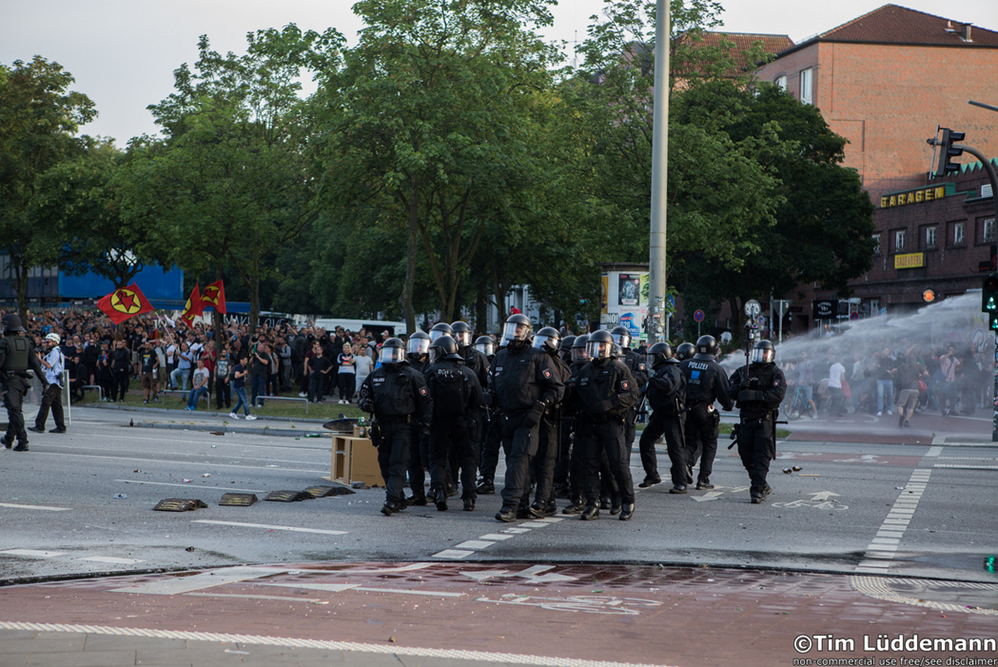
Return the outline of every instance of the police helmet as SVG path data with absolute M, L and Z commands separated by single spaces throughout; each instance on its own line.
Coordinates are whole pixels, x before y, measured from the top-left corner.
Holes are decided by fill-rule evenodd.
M 750 354 L 750 363 L 772 363 L 775 358 L 775 348 L 771 342 L 764 339 L 757 342 L 754 346 Z
M 698 339 L 695 347 L 696 351 L 694 358 L 698 360 L 714 360 L 718 352 L 718 347 L 716 339 L 712 336 L 708 335 L 703 335 Z
M 631 333 L 625 326 L 618 326 L 609 331 L 614 343 L 624 350 L 629 349 L 631 341 Z
M 545 351 L 558 351 L 560 347 L 561 341 L 560 335 L 557 330 L 552 327 L 543 327 L 535 334 L 532 346 Z
M 590 357 L 594 360 L 604 360 L 616 357 L 616 345 L 613 340 L 611 333 L 604 330 L 599 330 L 589 335 L 589 339 L 587 343 L 587 351 Z
M 691 342 L 684 342 L 677 347 L 675 353 L 675 358 L 682 361 L 692 358 L 697 350 Z
M 443 359 L 458 360 L 462 360 L 462 358 L 458 353 L 458 345 L 454 338 L 443 334 L 430 344 L 430 360 L 434 363 Z
M 444 322 L 439 322 L 432 327 L 429 334 L 431 341 L 435 341 L 439 337 L 443 335 L 453 336 L 454 331 L 450 325 Z
M 25 332 L 22 322 L 18 314 L 14 313 L 9 313 L 0 318 L 0 323 L 2 323 L 5 333 L 12 332 Z
M 670 361 L 675 363 L 674 354 L 671 345 L 666 342 L 658 342 L 651 346 L 646 353 L 646 363 L 653 368 L 655 368 L 662 364 Z
M 393 337 L 386 340 L 383 344 L 380 351 L 379 358 L 380 363 L 385 364 L 397 364 L 406 362 L 405 356 L 406 348 L 402 341 L 398 338 Z
M 408 338 L 407 345 L 408 354 L 414 356 L 421 356 L 427 354 L 430 346 L 431 341 L 430 336 L 423 332 L 415 332 Z
M 491 358 L 495 353 L 495 341 L 489 336 L 484 335 L 477 338 L 474 344 L 475 349 L 487 357 Z
M 459 347 L 467 347 L 471 345 L 473 333 L 472 329 L 466 322 L 458 320 L 452 323 L 451 325 L 453 332 L 452 336 L 456 341 Z
M 49 333 L 44 339 L 53 343 L 54 345 L 59 346 L 61 342 L 61 337 L 56 333 Z
M 503 340 L 506 342 L 525 342 L 529 340 L 532 329 L 531 321 L 525 315 L 517 313 L 512 315 L 507 319 L 503 334 Z
M 561 339 L 561 344 L 559 348 L 562 357 L 564 361 L 569 362 L 571 361 L 571 352 L 576 336 L 567 336 Z
M 588 353 L 587 346 L 589 339 L 589 335 L 583 334 L 574 339 L 571 349 L 571 361 L 574 363 L 587 363 L 590 359 Z

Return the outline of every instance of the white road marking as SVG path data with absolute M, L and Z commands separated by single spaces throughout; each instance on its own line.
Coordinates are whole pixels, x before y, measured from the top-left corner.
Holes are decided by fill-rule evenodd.
M 464 558 L 474 553 L 472 550 L 446 549 L 431 556 L 435 558 L 456 559 Z
M 322 600 L 288 596 L 274 596 L 264 595 L 242 594 L 206 593 L 197 592 L 183 593 L 184 596 L 194 596 L 218 598 L 252 599 L 265 600 L 273 600 L 302 602 L 316 604 L 328 604 L 328 602 Z
M 942 446 L 931 446 L 925 455 L 927 457 L 939 457 L 942 452 Z
M 510 539 L 515 535 L 508 534 L 490 533 L 491 534 L 482 535 L 479 539 L 483 540 L 500 541 Z
M 963 470 L 998 470 L 998 466 L 982 466 L 972 465 L 950 464 L 934 464 L 933 468 L 965 469 Z
M 533 521 L 527 521 L 520 524 L 519 525 L 525 528 L 540 528 L 547 527 L 550 523 L 538 520 Z
M 18 509 L 28 509 L 48 511 L 69 511 L 73 508 L 56 507 L 52 506 L 30 505 L 6 503 L 0 503 L 0 507 L 6 507 Z
M 114 557 L 100 557 L 96 556 L 94 557 L 90 557 L 76 558 L 75 560 L 125 565 L 135 564 L 145 562 L 144 560 L 120 558 Z
M 261 582 L 256 582 L 252 585 L 259 586 L 265 586 L 285 588 L 291 588 L 322 591 L 327 592 L 340 592 L 356 588 L 360 585 L 358 584 L 334 584 L 312 583 L 283 583 Z
M 39 550 L 17 549 L 10 549 L 8 550 L 0 551 L 0 554 L 5 555 L 16 556 L 28 558 L 37 558 L 42 559 L 55 557 L 65 555 L 67 552 L 43 551 Z
M 113 481 L 129 484 L 151 485 L 164 486 L 171 486 L 202 489 L 219 490 L 230 492 L 259 493 L 269 493 L 266 490 L 246 489 L 227 487 L 207 486 L 177 483 L 158 482 L 134 480 L 117 479 Z
M 263 524 L 209 520 L 193 520 L 192 523 L 199 523 L 240 527 L 258 528 L 272 530 L 278 530 L 296 532 L 310 533 L 332 535 L 344 535 L 349 533 L 345 531 L 305 528 Z
M 902 490 L 874 538 L 866 549 L 864 559 L 856 567 L 855 572 L 872 572 L 888 568 L 895 558 L 905 531 L 909 525 L 931 474 L 931 469 L 920 469 L 913 470 L 908 482 Z M 927 453 L 924 457 L 930 457 L 932 453 Z
M 269 465 L 255 466 L 233 464 L 180 462 L 173 460 L 150 458 L 111 456 L 105 456 L 67 452 L 58 453 L 41 451 L 34 457 L 44 456 L 61 457 L 68 456 L 106 460 L 113 458 L 116 462 L 129 461 L 148 463 L 167 463 L 175 465 L 196 465 L 200 467 L 233 468 L 244 470 L 259 470 L 292 472 L 319 476 L 329 473 L 329 468 L 313 469 L 270 467 Z M 117 450 L 106 450 L 113 453 Z
M 527 584 L 550 583 L 574 581 L 578 578 L 555 573 L 543 574 L 556 567 L 549 565 L 535 565 L 519 572 L 510 572 L 506 570 L 477 571 L 473 572 L 462 572 L 463 575 L 475 580 L 480 581 L 502 577 L 517 577 L 525 579 Z
M 495 544 L 493 541 L 479 540 L 468 540 L 456 545 L 456 548 L 461 549 L 470 549 L 475 550 L 487 548 Z
M 287 569 L 277 568 L 243 567 L 233 567 L 199 573 L 195 575 L 179 577 L 171 577 L 111 590 L 110 592 L 156 595 L 175 595 L 197 591 L 221 585 L 286 573 Z
M 435 597 L 464 597 L 464 593 L 445 592 L 433 591 L 423 591 L 412 589 L 394 589 L 366 587 L 358 587 L 352 590 L 369 592 L 416 595 Z

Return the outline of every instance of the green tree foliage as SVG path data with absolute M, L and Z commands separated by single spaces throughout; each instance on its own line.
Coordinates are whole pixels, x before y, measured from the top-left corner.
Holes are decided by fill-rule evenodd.
M 17 288 L 19 313 L 26 315 L 28 271 L 33 267 L 51 265 L 57 260 L 60 244 L 57 235 L 53 233 L 53 219 L 39 216 L 36 198 L 39 177 L 50 168 L 81 153 L 86 140 L 73 137 L 79 127 L 96 117 L 93 103 L 86 95 L 68 90 L 75 79 L 58 64 L 37 56 L 31 62 L 15 61 L 11 67 L 0 66 L 0 249 L 8 256 L 10 275 Z

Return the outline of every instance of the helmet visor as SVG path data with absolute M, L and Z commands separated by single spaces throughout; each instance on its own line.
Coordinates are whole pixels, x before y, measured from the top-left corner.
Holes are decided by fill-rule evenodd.
M 659 354 L 654 354 L 646 353 L 645 358 L 646 365 L 650 367 L 655 365 L 658 355 Z
M 750 363 L 771 363 L 775 357 L 775 350 L 766 348 L 753 348 L 750 353 Z
M 606 359 L 611 357 L 611 347 L 613 343 L 590 340 L 587 344 L 586 349 L 588 356 L 592 359 Z
M 590 360 L 589 353 L 587 347 L 573 347 L 571 350 L 571 358 L 573 363 L 584 363 Z
M 459 347 L 466 347 L 471 345 L 472 340 L 472 332 L 468 331 L 464 331 L 460 332 L 454 332 L 453 337 L 456 341 Z
M 444 335 L 451 335 L 447 331 L 438 329 L 432 329 L 429 333 L 430 340 L 431 342 L 435 341 L 439 338 Z
M 408 342 L 408 353 L 414 355 L 424 355 L 428 352 L 431 340 L 423 338 L 410 338 Z
M 446 354 L 443 348 L 437 347 L 433 347 L 429 349 L 429 354 L 430 362 L 435 363 L 441 359 Z
M 534 337 L 532 345 L 534 348 L 555 350 L 559 350 L 560 338 L 538 334 Z
M 383 364 L 394 364 L 401 363 L 404 359 L 405 349 L 400 347 L 382 347 L 379 357 L 379 361 Z
M 492 356 L 495 351 L 495 346 L 494 342 L 490 341 L 489 342 L 477 343 L 474 346 L 477 351 L 487 356 Z
M 531 329 L 531 325 L 513 322 L 507 322 L 503 335 L 503 339 L 507 341 L 526 341 L 529 337 Z
M 614 343 L 622 348 L 626 348 L 630 347 L 631 337 L 629 333 L 623 334 L 615 334 L 611 333 Z

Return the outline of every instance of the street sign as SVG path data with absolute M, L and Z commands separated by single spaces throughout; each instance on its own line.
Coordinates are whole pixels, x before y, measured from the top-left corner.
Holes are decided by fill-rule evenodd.
M 757 324 L 761 326 L 765 324 L 766 320 L 766 317 L 762 315 L 759 315 L 756 319 Z
M 761 305 L 756 299 L 752 299 L 744 303 L 744 311 L 747 316 L 753 318 L 757 317 L 761 312 Z
M 693 317 L 694 320 L 699 323 L 705 320 L 705 313 L 699 309 L 694 312 Z
M 812 303 L 814 320 L 821 320 L 836 319 L 838 312 L 838 305 L 839 303 L 837 299 L 830 299 L 826 300 L 814 300 Z
M 850 320 L 858 320 L 859 318 L 859 313 L 855 311 L 850 314 Z

